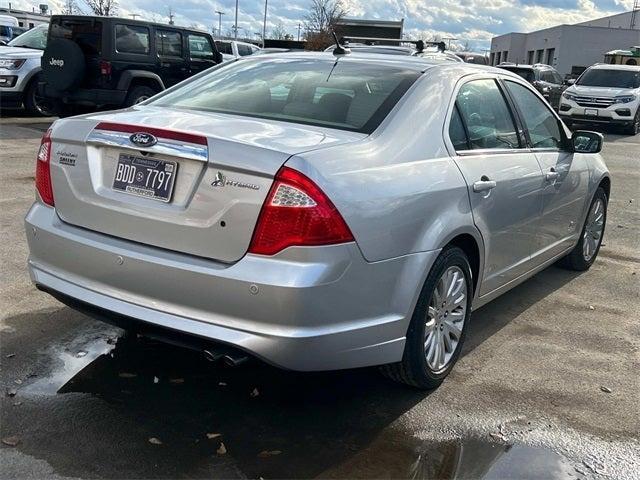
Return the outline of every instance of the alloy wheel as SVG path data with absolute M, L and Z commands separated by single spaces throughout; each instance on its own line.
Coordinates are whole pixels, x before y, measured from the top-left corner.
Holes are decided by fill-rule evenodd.
M 429 367 L 434 373 L 438 373 L 447 367 L 459 344 L 466 316 L 468 299 L 465 275 L 459 266 L 451 266 L 440 277 L 432 294 L 426 317 L 424 345 L 426 360 Z
M 583 256 L 585 261 L 589 262 L 595 254 L 601 241 L 604 227 L 604 221 L 605 209 L 603 200 L 601 198 L 597 198 L 591 207 L 587 219 L 583 236 Z

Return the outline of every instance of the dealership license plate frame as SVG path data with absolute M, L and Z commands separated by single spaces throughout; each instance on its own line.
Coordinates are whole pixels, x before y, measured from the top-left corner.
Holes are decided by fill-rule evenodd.
M 147 158 L 136 155 L 121 153 L 118 157 L 112 186 L 112 190 L 134 196 L 170 204 L 175 187 L 175 183 L 178 172 L 178 163 L 174 161 L 151 158 Z M 149 175 L 154 171 L 168 173 L 172 173 L 168 181 L 168 188 L 165 195 L 157 195 L 159 189 L 146 187 L 145 184 Z M 117 180 L 119 167 L 121 164 L 144 168 L 142 179 L 137 175 L 139 171 L 136 167 L 136 173 L 132 182 L 121 180 Z M 153 191 L 153 196 L 147 193 Z M 162 166 L 162 170 L 158 169 Z
M 597 109 L 589 108 L 585 108 L 584 114 L 586 115 L 584 116 L 592 116 L 597 117 L 598 115 L 598 111 Z

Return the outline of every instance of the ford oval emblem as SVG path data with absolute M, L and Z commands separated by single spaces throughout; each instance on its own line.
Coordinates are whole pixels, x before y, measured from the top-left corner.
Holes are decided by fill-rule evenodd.
M 154 135 L 144 132 L 138 132 L 133 134 L 129 137 L 130 141 L 135 145 L 141 147 L 151 147 L 157 143 L 157 139 Z

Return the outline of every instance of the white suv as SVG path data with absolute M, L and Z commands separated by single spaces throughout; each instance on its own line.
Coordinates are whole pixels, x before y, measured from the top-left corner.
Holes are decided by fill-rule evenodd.
M 567 125 L 578 122 L 585 123 L 613 124 L 623 126 L 625 133 L 636 135 L 640 130 L 640 66 L 623 65 L 597 64 L 590 67 L 579 77 L 575 83 L 563 92 L 559 109 L 559 113 Z

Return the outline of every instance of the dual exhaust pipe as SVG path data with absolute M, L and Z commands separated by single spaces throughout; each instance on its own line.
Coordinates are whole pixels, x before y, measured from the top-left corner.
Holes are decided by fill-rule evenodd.
M 207 360 L 212 362 L 223 361 L 226 366 L 232 367 L 236 367 L 248 361 L 249 357 L 240 353 L 227 350 L 203 350 L 203 354 Z

